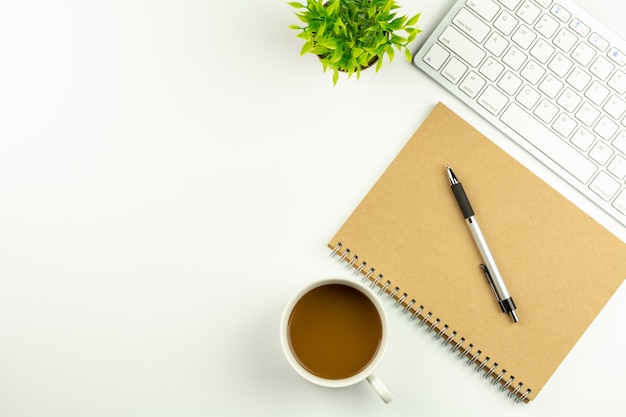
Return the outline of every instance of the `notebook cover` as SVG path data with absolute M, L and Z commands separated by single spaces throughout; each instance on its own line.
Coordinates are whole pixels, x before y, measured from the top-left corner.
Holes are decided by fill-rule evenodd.
M 535 397 L 626 276 L 626 245 L 503 151 L 440 102 L 423 123 L 328 244 L 372 281 L 382 274 L 377 284 L 406 306 L 414 300 L 410 310 L 431 326 L 453 345 L 494 377 L 513 394 L 527 402 Z M 502 313 L 479 266 L 482 260 L 451 191 L 445 168 L 446 163 L 451 166 L 462 183 L 510 293 L 516 302 L 520 323 L 513 323 L 510 316 Z

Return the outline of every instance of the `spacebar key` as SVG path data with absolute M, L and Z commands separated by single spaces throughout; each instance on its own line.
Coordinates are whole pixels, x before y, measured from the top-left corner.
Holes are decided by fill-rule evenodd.
M 515 131 L 531 144 L 580 181 L 585 184 L 589 181 L 597 169 L 596 165 L 580 154 L 533 117 L 516 104 L 512 103 L 501 116 L 501 121 Z

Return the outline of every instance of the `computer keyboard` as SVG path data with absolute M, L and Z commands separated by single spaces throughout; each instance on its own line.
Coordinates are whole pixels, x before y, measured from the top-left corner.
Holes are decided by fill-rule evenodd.
M 414 64 L 437 81 L 626 227 L 626 42 L 572 1 L 532 0 L 458 0 L 413 59 Z

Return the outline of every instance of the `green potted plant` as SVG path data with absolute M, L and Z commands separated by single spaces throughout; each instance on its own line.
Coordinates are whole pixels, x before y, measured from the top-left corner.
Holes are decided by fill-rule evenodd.
M 333 85 L 337 82 L 340 71 L 347 73 L 349 78 L 353 73 L 359 78 L 361 70 L 376 64 L 376 73 L 380 70 L 385 54 L 392 61 L 396 50 L 404 53 L 407 60 L 411 61 L 411 53 L 408 46 L 421 31 L 417 26 L 420 14 L 411 17 L 397 16 L 396 11 L 400 6 L 393 0 L 307 0 L 306 5 L 296 2 L 287 3 L 299 11 L 295 13 L 305 26 L 291 25 L 290 28 L 299 31 L 298 36 L 305 41 L 300 54 L 312 53 L 318 56 L 325 72 L 330 68 L 333 72 Z M 402 37 L 398 32 L 404 32 Z

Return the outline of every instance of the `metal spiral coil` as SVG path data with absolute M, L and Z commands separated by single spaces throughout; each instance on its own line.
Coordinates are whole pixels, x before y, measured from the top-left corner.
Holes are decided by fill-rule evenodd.
M 501 391 L 508 392 L 508 396 L 518 402 L 527 402 L 532 389 L 524 389 L 524 385 L 521 381 L 514 385 L 516 381 L 515 376 L 511 375 L 504 369 L 499 367 L 498 362 L 492 362 L 490 356 L 484 356 L 481 350 L 474 350 L 474 345 L 444 323 L 430 311 L 426 310 L 425 306 L 418 304 L 414 298 L 409 299 L 409 294 L 405 293 L 389 279 L 384 280 L 383 273 L 376 274 L 376 269 L 372 266 L 368 266 L 367 262 L 362 260 L 348 248 L 343 249 L 343 245 L 339 242 L 331 249 L 330 258 L 338 258 L 338 263 L 345 263 L 347 269 L 353 269 L 355 278 L 360 276 L 364 283 L 369 283 L 371 289 L 377 289 L 380 295 L 386 294 L 396 307 L 402 307 L 401 314 L 411 313 L 410 320 L 418 319 L 418 326 L 422 327 L 427 324 L 426 332 L 434 334 L 435 339 L 441 340 L 444 345 L 449 344 L 451 352 L 456 352 L 460 359 L 465 359 L 468 366 L 474 365 L 476 373 L 482 371 L 485 379 L 492 378 L 492 385 L 498 385 Z
M 436 339 L 440 339 L 444 341 L 445 344 L 446 340 L 447 339 L 442 339 L 444 336 L 449 327 L 446 323 L 444 326 L 442 326 L 440 330 L 435 336 Z

